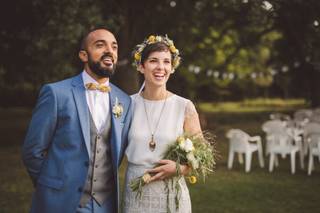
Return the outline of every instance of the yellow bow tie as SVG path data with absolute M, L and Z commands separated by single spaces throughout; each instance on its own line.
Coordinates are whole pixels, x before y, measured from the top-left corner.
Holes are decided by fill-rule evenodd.
M 103 84 L 88 83 L 84 86 L 89 90 L 98 90 L 102 92 L 109 92 L 111 91 L 111 87 L 109 86 L 107 86 Z

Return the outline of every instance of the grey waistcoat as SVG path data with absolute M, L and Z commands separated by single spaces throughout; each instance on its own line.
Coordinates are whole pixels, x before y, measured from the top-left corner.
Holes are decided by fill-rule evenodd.
M 83 194 L 80 201 L 80 206 L 84 207 L 90 199 L 92 197 L 99 205 L 103 204 L 106 200 L 115 190 L 115 182 L 113 172 L 111 156 L 110 139 L 111 121 L 109 113 L 105 126 L 99 134 L 92 117 L 90 112 L 90 135 L 91 153 L 91 157 L 89 165 L 87 179 L 84 188 Z

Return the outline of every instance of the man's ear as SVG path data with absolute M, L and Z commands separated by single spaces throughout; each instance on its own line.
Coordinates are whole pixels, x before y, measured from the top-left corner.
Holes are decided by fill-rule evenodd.
M 79 57 L 82 62 L 84 63 L 88 62 L 88 55 L 86 51 L 84 50 L 80 50 L 78 54 Z

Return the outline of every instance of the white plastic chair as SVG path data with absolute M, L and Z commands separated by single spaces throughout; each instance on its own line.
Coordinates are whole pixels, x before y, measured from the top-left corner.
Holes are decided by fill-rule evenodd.
M 263 153 L 262 150 L 261 137 L 259 136 L 254 136 L 252 137 L 245 132 L 239 129 L 232 129 L 228 131 L 226 135 L 229 140 L 229 146 L 228 165 L 228 169 L 231 169 L 233 165 L 234 154 L 237 153 L 241 154 L 245 154 L 245 172 L 249 172 L 251 168 L 252 154 L 253 152 L 257 151 L 259 160 L 260 167 L 264 167 Z
M 320 134 L 320 125 L 319 123 L 311 122 L 309 123 L 307 123 L 303 128 L 303 139 L 304 137 L 303 143 L 304 151 L 304 155 L 307 155 L 308 151 L 308 142 L 307 137 L 308 139 L 309 135 L 314 134 Z
M 278 154 L 280 154 L 283 158 L 288 154 L 290 155 L 291 165 L 291 173 L 294 174 L 295 172 L 295 157 L 297 152 L 301 150 L 300 147 L 301 139 L 292 140 L 294 139 L 286 132 L 278 132 L 277 133 L 273 133 L 273 134 L 268 136 L 269 138 L 269 152 L 270 156 L 269 161 L 269 172 L 272 172 L 275 164 L 275 160 L 276 160 Z M 300 162 L 303 161 L 302 154 L 300 154 Z
M 280 120 L 271 120 L 264 122 L 262 125 L 262 129 L 266 134 L 266 149 L 265 151 L 267 156 L 269 153 L 269 148 L 270 138 L 269 136 L 275 133 L 281 132 L 285 132 L 286 130 L 286 123 Z M 276 162 L 277 164 L 277 161 Z
M 309 156 L 308 171 L 308 175 L 311 175 L 311 173 L 314 168 L 314 161 L 313 157 L 316 156 L 318 156 L 318 160 L 320 161 L 320 134 L 318 133 L 313 133 L 309 135 L 308 134 L 307 140 L 308 144 Z

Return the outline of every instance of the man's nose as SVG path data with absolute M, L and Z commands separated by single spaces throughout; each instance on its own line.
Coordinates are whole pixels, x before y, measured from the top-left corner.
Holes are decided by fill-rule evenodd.
M 112 47 L 109 45 L 105 45 L 104 53 L 105 51 L 105 53 L 109 53 L 112 52 Z

